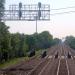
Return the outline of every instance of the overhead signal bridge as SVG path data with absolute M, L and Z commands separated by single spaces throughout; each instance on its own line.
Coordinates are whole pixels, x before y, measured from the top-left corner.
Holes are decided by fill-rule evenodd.
M 20 2 L 18 5 L 12 4 L 14 5 L 9 5 L 9 9 L 7 10 L 5 10 L 1 12 L 0 13 L 4 13 L 4 16 L 0 18 L 0 20 L 5 21 L 36 21 L 36 34 L 37 32 L 37 21 L 49 21 L 50 19 L 50 5 L 48 4 L 41 4 L 40 2 L 37 4 L 30 4 L 24 5 Z
M 45 6 L 45 4 L 41 4 L 40 1 L 38 4 L 34 4 L 28 5 L 30 4 L 26 5 L 23 5 L 21 2 L 17 5 L 13 4 L 15 5 L 9 5 L 9 9 L 4 11 L 4 15 L 1 19 L 5 21 L 14 21 L 18 20 L 25 21 L 31 21 L 42 20 L 46 21 L 50 20 L 50 5 L 46 4 Z

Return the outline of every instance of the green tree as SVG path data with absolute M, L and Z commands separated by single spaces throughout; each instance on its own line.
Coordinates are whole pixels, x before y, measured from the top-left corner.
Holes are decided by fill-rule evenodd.
M 53 45 L 59 44 L 61 41 L 61 39 L 55 38 L 54 37 L 52 44 L 53 42 Z
M 0 53 L 1 59 L 3 54 L 7 53 L 7 57 L 4 58 L 7 59 L 8 59 L 9 54 L 8 56 L 8 50 L 10 50 L 10 35 L 8 30 L 9 26 L 8 28 L 3 22 L 0 22 Z
M 48 48 L 51 46 L 51 42 L 53 41 L 53 38 L 51 34 L 50 35 L 48 31 L 45 31 L 41 33 L 36 35 L 36 34 L 33 35 L 34 41 L 35 45 L 34 43 L 34 48 L 37 50 L 41 49 Z
M 1 20 L 4 14 L 4 11 L 5 7 L 4 9 L 5 1 L 6 0 L 0 0 L 0 23 L 1 21 Z
M 65 42 L 65 43 L 71 47 L 71 48 L 75 49 L 75 37 L 71 36 L 67 36 Z
M 20 41 L 19 52 L 19 56 L 26 56 L 26 54 L 28 51 L 28 46 L 26 42 L 26 35 L 22 34 L 20 34 Z
M 39 35 L 41 40 L 42 46 L 42 48 L 49 48 L 51 45 L 52 40 L 53 42 L 53 36 L 51 34 L 50 35 L 48 31 L 45 31 L 43 32 Z
M 35 45 L 34 37 L 31 35 L 27 35 L 26 38 L 26 42 L 29 48 L 29 50 L 35 49 L 34 48 L 34 43 Z
M 18 33 L 14 34 L 11 34 L 11 45 L 12 49 L 11 54 L 12 52 L 11 56 L 14 57 L 18 57 L 18 54 L 20 42 L 20 34 Z

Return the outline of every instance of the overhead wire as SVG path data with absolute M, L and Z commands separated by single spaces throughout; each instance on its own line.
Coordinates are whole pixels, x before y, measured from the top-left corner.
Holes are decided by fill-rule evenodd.
M 66 9 L 75 8 L 75 6 L 70 7 L 62 8 L 55 9 L 51 9 L 51 11 L 54 10 L 61 10 Z
M 54 16 L 55 15 L 67 14 L 74 13 L 75 11 L 68 11 L 66 12 L 62 12 L 50 14 L 50 15 Z M 54 10 L 58 11 L 56 10 L 61 10 L 66 9 L 75 8 L 75 6 L 73 6 L 71 7 L 61 8 L 55 9 L 51 9 L 50 11 Z
M 64 14 L 74 13 L 75 11 L 69 11 L 67 12 L 63 12 L 57 13 L 49 14 L 53 16 L 55 15 L 59 15 Z

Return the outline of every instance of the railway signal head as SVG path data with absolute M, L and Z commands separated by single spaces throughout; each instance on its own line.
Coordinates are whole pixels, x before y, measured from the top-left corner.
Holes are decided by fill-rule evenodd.
M 42 11 L 38 10 L 38 17 L 39 21 L 41 17 L 41 12 Z
M 38 2 L 38 6 L 40 10 L 41 7 L 41 2 Z
M 21 19 L 22 15 L 22 11 L 20 9 L 19 11 L 19 19 Z
M 41 7 L 41 3 L 39 1 L 38 6 L 38 10 L 39 8 L 38 13 L 38 18 L 40 21 L 41 13 L 41 9 L 40 11 Z
M 22 3 L 20 1 L 19 5 L 19 9 L 23 8 L 22 7 Z
M 22 3 L 20 1 L 19 6 L 19 13 L 18 11 L 19 15 L 19 19 L 21 19 L 22 15 Z

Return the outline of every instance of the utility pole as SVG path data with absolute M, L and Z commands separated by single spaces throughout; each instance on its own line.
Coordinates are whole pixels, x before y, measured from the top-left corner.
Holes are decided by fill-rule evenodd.
M 37 13 L 35 19 L 36 17 L 36 34 L 37 32 L 37 20 L 40 20 L 41 14 L 41 9 L 40 11 L 41 7 L 41 3 L 39 1 L 38 6 L 38 16 Z
M 36 33 L 38 33 L 37 30 L 37 15 L 36 18 Z

